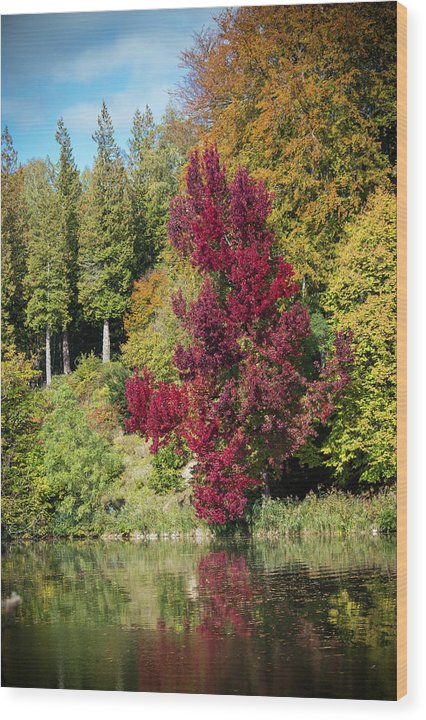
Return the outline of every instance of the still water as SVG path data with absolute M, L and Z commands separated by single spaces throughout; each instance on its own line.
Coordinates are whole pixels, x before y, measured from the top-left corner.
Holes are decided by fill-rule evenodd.
M 223 542 L 155 541 L 146 544 L 87 542 L 38 543 L 9 547 L 3 559 L 3 599 L 15 591 L 23 598 L 16 611 L 2 612 L 2 685 L 32 687 L 345 698 L 394 699 L 396 683 L 396 580 L 395 541 L 381 538 L 354 540 L 318 538 L 306 540 Z

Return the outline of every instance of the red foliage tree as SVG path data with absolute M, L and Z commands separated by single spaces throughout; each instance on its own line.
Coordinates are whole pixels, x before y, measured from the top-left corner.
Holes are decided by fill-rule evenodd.
M 198 269 L 204 278 L 198 298 L 188 305 L 180 293 L 174 299 L 172 308 L 192 339 L 188 347 L 176 346 L 174 360 L 182 381 L 181 387 L 162 383 L 154 390 L 154 379 L 145 371 L 143 380 L 137 375 L 127 383 L 127 393 L 130 418 L 127 428 L 152 439 L 152 452 L 173 437 L 184 439 L 197 460 L 196 471 L 195 506 L 199 516 L 220 524 L 242 517 L 247 500 L 247 491 L 263 481 L 269 474 L 282 472 L 283 463 L 315 433 L 315 420 L 325 421 L 333 410 L 335 398 L 348 383 L 351 360 L 350 343 L 342 336 L 336 337 L 336 354 L 314 381 L 308 381 L 301 367 L 304 342 L 311 332 L 308 311 L 295 298 L 298 289 L 292 278 L 293 268 L 274 254 L 275 239 L 266 222 L 271 209 L 270 198 L 261 182 L 255 183 L 244 168 L 238 171 L 233 182 L 229 184 L 215 148 L 208 148 L 201 157 L 197 151 L 192 154 L 187 171 L 187 192 L 172 201 L 168 234 L 174 247 Z

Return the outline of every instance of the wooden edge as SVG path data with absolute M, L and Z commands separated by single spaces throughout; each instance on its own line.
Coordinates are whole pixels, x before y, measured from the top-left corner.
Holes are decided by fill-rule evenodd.
M 397 701 L 407 694 L 407 228 L 407 142 L 406 138 L 407 126 L 407 9 L 397 2 L 397 682 L 396 695 Z

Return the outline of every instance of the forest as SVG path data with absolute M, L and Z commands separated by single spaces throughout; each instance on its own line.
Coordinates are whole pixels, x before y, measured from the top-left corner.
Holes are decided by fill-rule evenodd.
M 135 110 L 127 149 L 119 148 L 107 104 L 103 101 L 93 136 L 95 157 L 92 167 L 79 170 L 74 158 L 72 139 L 62 117 L 57 124 L 58 159 L 33 159 L 22 165 L 13 144 L 13 127 L 2 132 L 2 526 L 4 539 L 63 537 L 139 537 L 200 532 L 251 532 L 255 534 L 389 532 L 396 528 L 396 5 L 391 2 L 320 6 L 239 7 L 220 12 L 215 29 L 201 32 L 181 57 L 186 75 L 159 123 L 147 105 Z

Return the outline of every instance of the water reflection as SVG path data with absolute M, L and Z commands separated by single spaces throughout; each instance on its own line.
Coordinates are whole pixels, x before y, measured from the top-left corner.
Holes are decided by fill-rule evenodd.
M 317 539 L 269 543 L 253 542 L 209 544 L 160 542 L 144 545 L 67 542 L 34 544 L 10 547 L 3 561 L 3 598 L 17 591 L 24 601 L 15 614 L 3 615 L 3 684 L 17 686 L 116 689 L 183 692 L 394 699 L 396 652 L 395 542 L 378 538 L 359 541 Z

